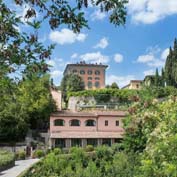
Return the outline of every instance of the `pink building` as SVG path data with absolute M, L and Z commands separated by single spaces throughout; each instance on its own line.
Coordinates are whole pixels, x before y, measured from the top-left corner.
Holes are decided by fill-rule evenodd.
M 122 120 L 123 120 L 125 116 L 125 112 L 119 111 L 105 111 L 92 113 L 90 112 L 77 112 L 61 111 L 51 115 L 50 120 L 50 143 L 51 147 L 57 147 L 68 148 L 74 146 L 80 146 L 84 147 L 87 145 L 91 145 L 95 146 L 104 144 L 111 145 L 114 143 L 117 143 L 121 141 L 124 131 L 122 124 Z

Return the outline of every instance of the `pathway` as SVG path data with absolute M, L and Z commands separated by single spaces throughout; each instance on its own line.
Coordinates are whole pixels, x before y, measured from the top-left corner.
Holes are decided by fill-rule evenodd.
M 15 162 L 15 166 L 7 170 L 0 172 L 0 177 L 16 177 L 24 171 L 34 164 L 40 160 L 38 159 L 30 159 L 26 160 L 20 160 Z

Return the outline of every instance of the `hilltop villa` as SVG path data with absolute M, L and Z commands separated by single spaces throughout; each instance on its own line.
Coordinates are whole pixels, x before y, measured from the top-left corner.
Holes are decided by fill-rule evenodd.
M 106 68 L 109 66 L 101 64 L 88 64 L 84 62 L 86 61 L 81 61 L 80 63 L 72 64 L 68 64 L 65 69 L 64 71 L 64 75 L 72 74 L 76 74 L 80 76 L 82 79 L 84 83 L 85 89 L 100 89 L 105 88 L 105 76 Z

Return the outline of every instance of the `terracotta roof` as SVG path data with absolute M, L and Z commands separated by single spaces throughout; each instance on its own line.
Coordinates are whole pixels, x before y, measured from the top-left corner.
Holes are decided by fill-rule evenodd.
M 81 112 L 77 112 L 65 111 L 61 111 L 51 114 L 52 117 L 69 117 L 67 116 L 76 117 L 88 117 L 92 116 L 90 117 L 106 116 L 117 116 L 124 117 L 126 116 L 126 112 L 122 111 L 101 111 L 83 112 L 85 111 Z
M 124 131 L 121 127 L 118 131 L 119 132 L 74 132 L 76 131 L 71 132 L 67 132 L 53 133 L 50 134 L 50 138 L 122 138 Z
M 77 66 L 81 66 L 94 67 L 102 67 L 107 68 L 108 66 L 109 65 L 105 65 L 101 63 L 96 64 L 98 63 L 94 64 L 91 64 L 83 62 L 79 62 L 81 63 L 71 64 L 67 64 L 67 65 L 63 73 L 65 74 L 65 73 L 68 68 L 68 67 Z

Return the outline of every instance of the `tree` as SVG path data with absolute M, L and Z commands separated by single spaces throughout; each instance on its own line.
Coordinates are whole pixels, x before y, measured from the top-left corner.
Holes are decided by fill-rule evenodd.
M 29 8 L 27 10 L 24 18 L 26 22 L 23 21 L 22 18 L 17 15 L 16 9 L 10 9 L 7 1 L 0 0 L 0 15 L 1 27 L 0 42 L 1 40 L 0 49 L 0 75 L 17 71 L 21 71 L 22 68 L 18 67 L 24 64 L 25 68 L 30 65 L 31 72 L 35 72 L 38 70 L 47 71 L 47 66 L 45 60 L 50 58 L 51 53 L 54 48 L 54 44 L 47 47 L 44 47 L 42 43 L 39 42 L 38 37 L 38 32 L 41 26 L 44 21 L 48 21 L 50 28 L 53 30 L 60 27 L 64 24 L 66 26 L 75 32 L 79 32 L 84 27 L 88 27 L 88 21 L 85 19 L 83 9 L 84 7 L 88 7 L 88 0 L 77 0 L 73 3 L 67 0 L 65 1 L 60 0 L 56 1 L 52 0 L 14 0 L 14 4 L 22 8 L 22 6 L 28 4 Z M 126 18 L 126 10 L 125 5 L 127 2 L 127 0 L 112 0 L 108 1 L 104 0 L 92 0 L 91 2 L 93 6 L 99 6 L 101 11 L 106 12 L 110 12 L 109 18 L 110 22 L 116 26 L 125 24 Z M 17 28 L 24 23 L 31 28 L 30 32 L 20 32 Z M 38 18 L 36 14 L 40 14 Z
M 113 82 L 111 86 L 112 89 L 119 89 L 119 88 L 116 82 Z
M 170 46 L 170 51 L 165 64 L 165 74 L 166 82 L 167 86 L 172 86 L 177 87 L 177 41 L 175 38 L 173 50 Z
M 159 87 L 160 85 L 160 78 L 158 70 L 158 68 L 156 68 L 155 76 L 154 81 L 156 83 L 154 83 L 156 87 Z
M 61 90 L 64 92 L 70 92 L 68 91 L 72 92 L 85 90 L 84 89 L 84 84 L 82 78 L 80 76 L 73 74 L 68 74 L 70 75 L 65 75 L 62 80 L 61 83 Z

